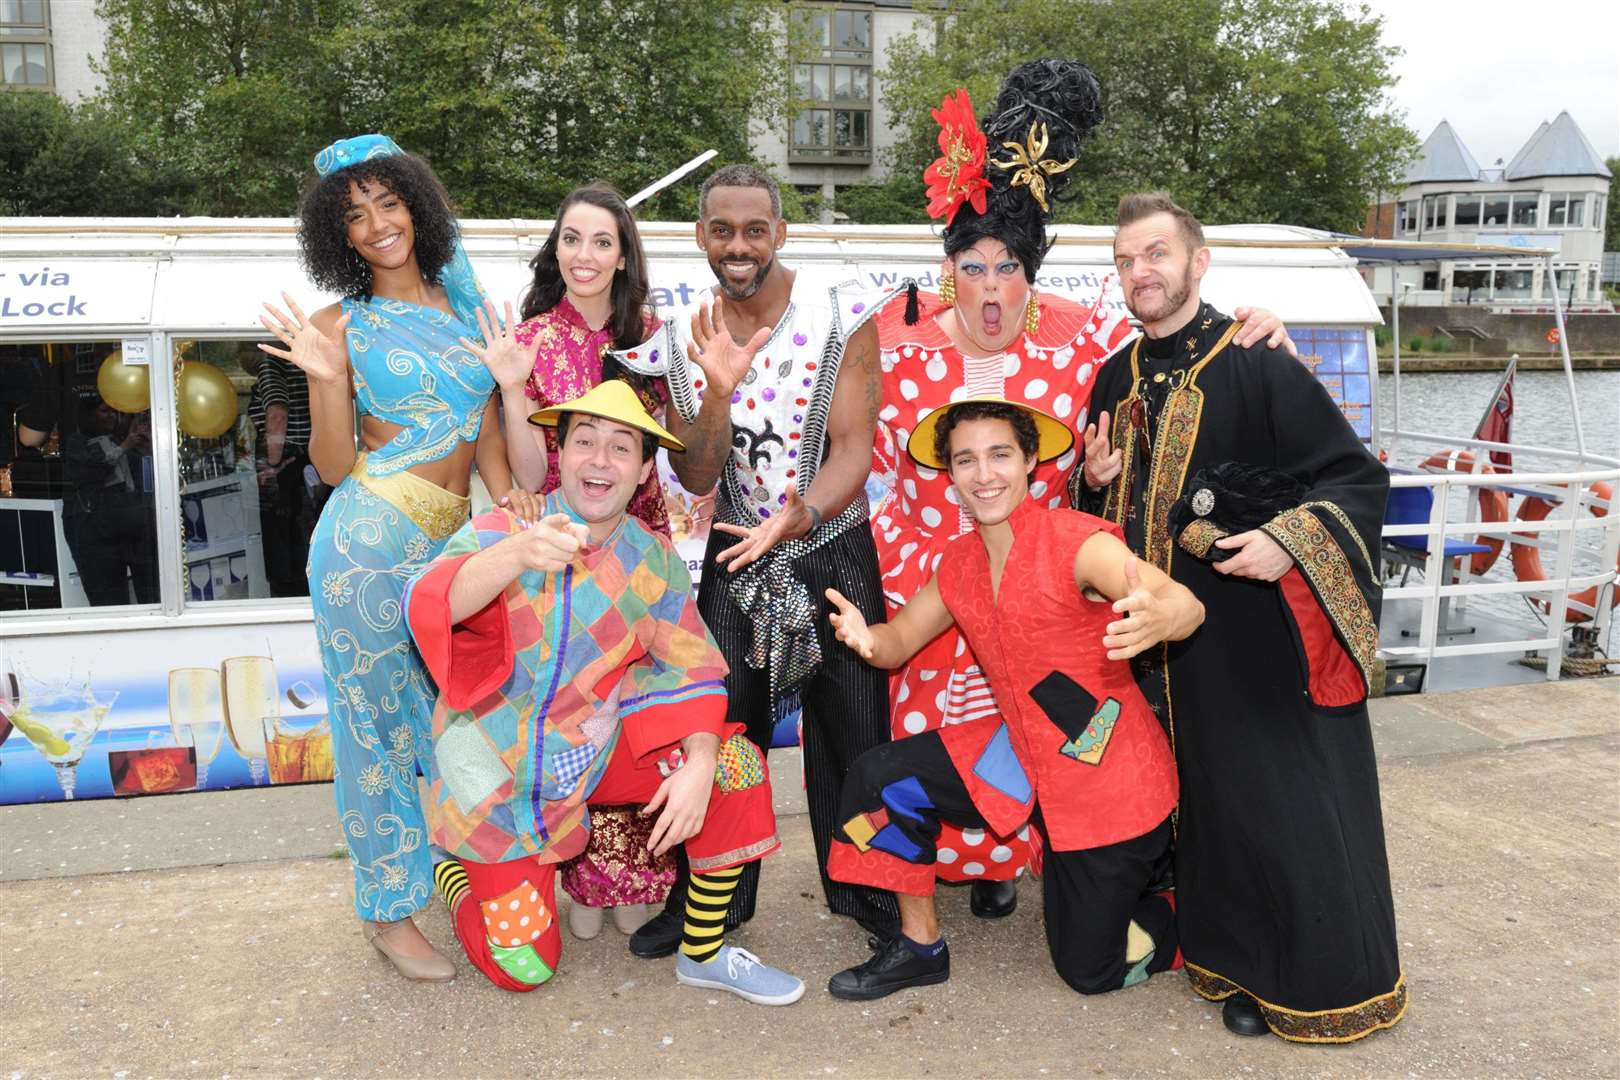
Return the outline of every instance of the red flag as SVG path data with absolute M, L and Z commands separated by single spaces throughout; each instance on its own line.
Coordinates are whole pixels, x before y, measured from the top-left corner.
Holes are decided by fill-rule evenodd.
M 1516 370 L 1516 363 L 1511 363 L 1487 411 L 1474 433 L 1474 438 L 1486 441 L 1505 443 L 1511 442 L 1511 424 L 1514 408 L 1514 381 Z M 1510 451 L 1494 450 L 1489 453 L 1492 464 L 1500 472 L 1512 471 L 1512 456 Z

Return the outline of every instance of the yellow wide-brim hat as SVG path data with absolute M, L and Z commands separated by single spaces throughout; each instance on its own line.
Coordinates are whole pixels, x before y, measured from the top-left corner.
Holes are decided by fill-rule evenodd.
M 1001 397 L 985 395 L 969 397 L 934 410 L 917 423 L 907 442 L 907 451 L 914 461 L 928 468 L 947 471 L 947 464 L 938 458 L 935 452 L 935 432 L 939 424 L 952 409 L 974 403 L 989 403 L 1009 406 L 1027 414 L 1033 421 L 1038 432 L 1037 461 L 1045 462 L 1058 458 L 1073 447 L 1075 440 L 1074 432 L 1061 421 L 1045 412 L 1023 403 L 1013 402 Z
M 567 412 L 582 413 L 607 419 L 653 436 L 661 446 L 676 452 L 685 452 L 685 445 L 655 421 L 647 411 L 633 389 L 623 379 L 607 379 L 580 397 L 537 412 L 527 417 L 530 424 L 542 427 L 555 427 L 561 414 Z

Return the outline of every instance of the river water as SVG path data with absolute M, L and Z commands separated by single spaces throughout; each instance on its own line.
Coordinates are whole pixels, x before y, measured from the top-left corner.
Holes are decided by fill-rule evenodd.
M 1490 401 L 1501 375 L 1493 373 L 1429 373 L 1402 375 L 1401 428 L 1406 431 L 1462 438 L 1471 436 Z M 1565 376 L 1560 372 L 1520 372 L 1515 379 L 1515 405 L 1510 441 L 1517 446 L 1538 446 L 1573 451 L 1577 448 Z M 1620 371 L 1575 372 L 1575 395 L 1588 452 L 1620 459 Z M 1469 598 L 1470 608 L 1531 628 L 1543 621 L 1519 595 L 1498 595 Z M 1576 571 L 1590 573 L 1599 568 L 1601 531 L 1585 530 L 1577 534 Z M 1576 465 L 1523 450 L 1514 452 L 1514 471 L 1572 471 Z M 1378 384 L 1378 424 L 1386 430 L 1393 425 L 1394 375 L 1381 373 Z M 1438 448 L 1429 442 L 1396 446 L 1390 463 L 1413 469 Z M 1488 582 L 1513 580 L 1511 561 L 1506 550 L 1484 577 Z M 1453 520 L 1463 520 L 1465 492 L 1457 491 L 1448 516 Z
M 1494 373 L 1431 373 L 1402 375 L 1401 427 L 1405 431 L 1470 437 L 1483 414 L 1501 375 Z M 1520 372 L 1515 378 L 1515 405 L 1511 442 L 1575 451 L 1576 443 L 1565 376 L 1559 372 Z M 1576 396 L 1588 451 L 1607 456 L 1620 458 L 1620 371 L 1575 372 Z M 1395 379 L 1392 374 L 1380 374 L 1378 385 L 1379 425 L 1386 428 L 1392 426 Z M 1425 447 L 1409 447 L 1400 454 L 1402 464 L 1416 464 L 1405 459 L 1421 451 L 1424 458 L 1431 451 Z M 1522 463 L 1515 461 L 1515 468 L 1522 471 L 1535 460 L 1532 454 Z

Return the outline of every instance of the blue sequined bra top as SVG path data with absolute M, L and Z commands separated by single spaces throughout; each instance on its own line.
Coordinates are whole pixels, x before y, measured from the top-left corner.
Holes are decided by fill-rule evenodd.
M 352 317 L 346 333 L 357 401 L 363 413 L 402 426 L 402 432 L 367 456 L 367 472 L 379 478 L 448 456 L 462 443 L 477 440 L 487 403 L 495 389 L 496 381 L 478 358 L 458 342 L 461 337 L 478 340 L 477 330 L 455 314 L 402 301 L 375 297 L 370 300 L 343 299 L 341 309 Z

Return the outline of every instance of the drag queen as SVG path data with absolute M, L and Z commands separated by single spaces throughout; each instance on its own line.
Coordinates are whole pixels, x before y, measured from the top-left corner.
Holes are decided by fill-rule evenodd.
M 1098 367 L 1134 333 L 1121 306 L 1107 307 L 1108 282 L 1088 306 L 1036 290 L 1036 275 L 1054 239 L 1047 234 L 1057 201 L 1072 179 L 1082 141 L 1103 119 L 1102 91 L 1092 70 L 1076 61 L 1047 59 L 1025 63 L 1008 75 L 981 129 L 966 90 L 957 89 L 934 110 L 941 156 L 925 171 L 930 216 L 945 219 L 939 294 L 918 293 L 913 283 L 907 303 L 889 302 L 877 316 L 884 399 L 877 426 L 874 471 L 886 479 L 891 495 L 877 506 L 872 522 L 890 618 L 929 581 L 948 542 L 975 528 L 945 473 L 920 465 L 905 452 L 911 433 L 926 415 L 965 396 L 994 396 L 1039 409 L 1078 431 L 1087 427 L 1090 391 Z M 896 739 L 998 713 L 997 703 L 979 663 L 957 629 L 950 628 L 926 645 L 891 677 L 891 728 Z M 1031 861 L 1030 829 L 1006 837 L 944 824 L 936 867 L 940 880 L 974 883 L 971 909 L 983 918 L 1009 915 L 1016 906 L 1015 879 Z M 1077 456 L 1072 449 L 1033 472 L 1028 498 L 1049 507 L 1062 506 Z M 1284 333 L 1275 317 L 1255 311 L 1249 321 L 1255 338 Z

